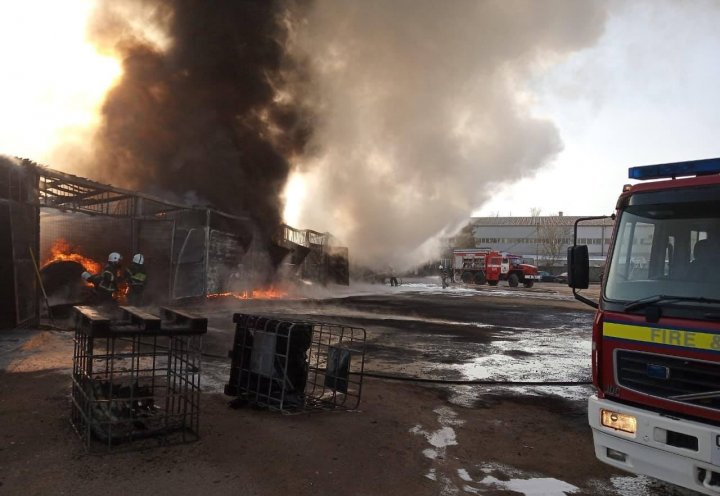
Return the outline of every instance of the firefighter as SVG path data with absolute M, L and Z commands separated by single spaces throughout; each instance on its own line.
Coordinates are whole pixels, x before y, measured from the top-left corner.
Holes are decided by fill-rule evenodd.
M 440 264 L 439 268 L 441 279 L 442 284 L 442 288 L 444 289 L 449 286 L 448 279 L 448 274 L 444 267 Z
M 86 281 L 90 282 L 95 286 L 97 303 L 101 305 L 116 304 L 113 295 L 118 289 L 118 273 L 122 259 L 122 257 L 118 252 L 109 253 L 107 265 L 103 269 L 101 273 L 94 275 L 88 272 L 83 272 L 82 277 Z
M 144 256 L 138 253 L 134 255 L 130 266 L 125 269 L 124 273 L 124 277 L 128 285 L 128 303 L 132 306 L 141 306 L 143 303 L 143 298 L 144 290 L 147 279 L 147 275 L 144 266 Z
M 396 277 L 394 268 L 390 265 L 389 270 L 390 285 L 393 287 L 399 286 L 397 277 Z

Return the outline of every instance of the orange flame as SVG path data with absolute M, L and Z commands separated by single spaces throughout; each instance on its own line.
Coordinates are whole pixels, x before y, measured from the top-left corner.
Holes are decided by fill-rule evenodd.
M 288 293 L 272 288 L 265 290 L 254 290 L 237 292 L 212 293 L 207 295 L 207 299 L 213 299 L 225 297 L 230 297 L 241 300 L 258 299 L 277 299 L 286 297 Z
M 113 293 L 113 299 L 117 301 L 121 305 L 127 304 L 129 290 L 130 288 L 129 284 L 125 281 L 118 281 L 117 286 L 118 290 Z
M 77 253 L 79 251 L 77 247 L 73 247 L 65 240 L 59 237 L 53 244 L 50 250 L 50 253 L 43 262 L 41 268 L 58 261 L 71 261 L 76 262 L 82 265 L 86 271 L 95 274 L 99 273 L 101 271 L 102 265 L 94 260 Z

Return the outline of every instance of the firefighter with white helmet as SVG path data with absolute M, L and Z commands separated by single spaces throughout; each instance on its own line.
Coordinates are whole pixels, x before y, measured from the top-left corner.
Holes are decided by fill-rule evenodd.
M 118 271 L 123 258 L 118 252 L 111 252 L 108 257 L 108 261 L 101 273 L 94 275 L 86 271 L 82 275 L 83 279 L 95 285 L 97 298 L 99 304 L 114 304 L 115 302 L 113 295 L 118 289 Z
M 147 280 L 147 275 L 145 269 L 145 256 L 137 252 L 133 257 L 131 265 L 124 270 L 124 277 L 128 285 L 128 303 L 132 306 L 141 306 L 143 303 L 143 296 L 145 287 Z

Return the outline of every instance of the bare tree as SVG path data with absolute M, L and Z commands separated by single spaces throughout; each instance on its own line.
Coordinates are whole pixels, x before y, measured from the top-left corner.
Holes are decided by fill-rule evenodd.
M 565 250 L 569 243 L 572 236 L 572 227 L 570 226 L 552 222 L 553 218 L 541 219 L 546 222 L 538 222 L 537 227 L 538 249 L 540 255 L 544 261 L 544 265 L 551 267 L 555 266 L 564 259 Z

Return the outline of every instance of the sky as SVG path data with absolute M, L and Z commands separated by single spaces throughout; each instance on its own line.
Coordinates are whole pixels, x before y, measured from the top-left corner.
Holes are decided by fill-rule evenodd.
M 570 55 L 565 61 L 534 77 L 528 87 L 534 98 L 534 112 L 553 121 L 559 130 L 564 148 L 554 161 L 535 175 L 498 189 L 496 196 L 473 213 L 480 216 L 528 215 L 533 208 L 539 208 L 543 214 L 595 215 L 610 214 L 623 185 L 631 182 L 626 175 L 628 167 L 687 160 L 720 157 L 720 142 L 716 139 L 720 126 L 720 32 L 716 29 L 720 19 L 720 1 L 656 1 L 652 2 L 614 2 L 605 32 L 594 46 Z
M 602 32 L 583 38 L 563 25 L 555 26 L 566 48 L 552 56 L 559 43 L 545 32 L 535 30 L 551 56 L 516 73 L 515 96 L 478 66 L 477 71 L 464 70 L 462 61 L 435 54 L 457 77 L 481 75 L 479 81 L 523 111 L 527 109 L 538 122 L 509 118 L 502 125 L 514 127 L 522 137 L 542 132 L 547 148 L 537 155 L 550 158 L 541 163 L 510 169 L 504 175 L 494 167 L 492 181 L 476 186 L 491 190 L 487 195 L 466 194 L 460 201 L 453 197 L 453 183 L 469 189 L 466 178 L 449 176 L 442 185 L 443 196 L 428 199 L 453 203 L 451 215 L 517 215 L 529 215 L 534 208 L 543 214 L 596 215 L 611 213 L 631 166 L 720 156 L 720 144 L 715 138 L 720 127 L 720 66 L 717 55 L 720 51 L 720 2 L 708 0 L 679 0 L 627 1 L 592 2 L 606 7 L 607 15 Z M 61 170 L 73 172 L 83 144 L 91 139 L 105 94 L 122 76 L 121 64 L 87 40 L 87 24 L 97 0 L 26 0 L 22 2 L 0 2 L 0 154 L 29 158 Z M 358 67 L 353 71 L 335 49 L 362 56 L 375 73 L 389 81 L 397 80 L 389 65 L 406 62 L 396 57 L 414 49 L 413 25 L 398 7 L 397 18 L 406 22 L 407 38 L 395 37 L 392 17 L 383 15 L 383 2 L 365 2 L 360 12 L 352 2 L 317 2 L 321 7 L 309 18 L 324 21 L 327 29 L 306 35 L 304 47 L 327 49 L 321 88 L 328 90 L 322 109 L 336 107 L 316 136 L 339 136 L 342 132 L 371 141 L 380 134 L 367 130 L 367 123 L 391 126 L 396 119 L 371 112 L 378 101 L 393 95 L 388 85 L 386 94 L 367 94 L 373 82 L 367 77 L 357 86 Z M 292 176 L 286 190 L 285 220 L 292 225 L 333 232 L 354 222 L 338 219 L 327 227 L 311 216 L 301 215 L 299 205 L 322 197 L 299 176 Z M 400 118 L 401 133 L 419 141 L 417 150 L 379 147 L 375 156 L 369 155 L 371 169 L 390 182 L 388 155 L 397 154 L 415 160 L 431 151 L 433 128 L 424 126 L 408 131 Z M 413 96 L 445 88 L 443 79 L 429 70 L 427 78 L 408 77 L 408 89 L 395 104 L 405 119 L 424 118 L 413 106 Z M 406 44 L 395 51 L 356 51 L 357 45 L 324 42 L 349 33 L 360 39 L 368 26 L 378 36 Z M 407 217 L 418 216 L 401 198 L 386 204 L 369 202 L 370 214 L 383 221 L 386 205 L 393 205 Z M 452 35 L 472 37 L 472 33 L 451 29 L 443 34 L 461 56 L 473 56 Z M 509 4 L 488 2 L 496 14 L 522 18 L 515 1 Z M 316 157 L 316 171 L 344 155 L 342 146 Z M 435 227 L 428 232 L 400 231 L 398 243 L 439 235 Z M 493 102 L 477 83 L 464 97 L 477 99 L 479 109 Z M 448 28 L 443 23 L 433 24 L 434 3 L 425 1 L 428 16 L 416 18 L 434 29 Z M 364 181 L 371 192 L 375 183 L 345 170 L 344 185 Z M 459 24 L 463 18 L 458 2 L 446 11 Z M 338 98 L 349 95 L 354 100 L 369 99 L 366 108 Z M 454 103 L 449 99 L 434 101 L 438 112 Z M 367 113 L 346 120 L 342 115 L 355 108 Z M 470 109 L 467 122 L 476 126 L 493 126 L 480 118 L 473 122 Z M 460 132 L 440 143 L 450 151 Z M 506 18 L 509 26 L 523 34 L 523 25 Z M 385 222 L 393 229 L 405 218 L 400 216 Z M 407 72 L 424 67 L 407 60 Z M 521 41 L 522 50 L 532 49 L 531 39 Z M 472 166 L 472 157 L 460 157 L 467 161 L 459 170 Z M 413 168 L 407 168 L 403 177 L 412 178 Z M 334 23 L 333 15 L 346 20 L 345 24 Z M 502 103 L 489 114 L 502 114 Z M 347 94 L 336 89 L 347 82 Z M 453 90 L 467 90 L 464 85 L 454 85 Z M 329 200 L 342 201 L 343 192 Z M 423 202 L 425 191 L 413 200 Z M 320 215 L 332 210 L 322 205 Z M 458 97 L 460 108 L 468 102 Z M 404 2 L 397 0 L 390 11 Z
M 76 142 L 85 140 L 99 120 L 98 110 L 108 89 L 121 73 L 120 63 L 112 58 L 101 54 L 86 39 L 86 22 L 94 6 L 93 0 L 70 0 L 59 2 L 48 0 L 24 0 L 20 2 L 2 0 L 0 4 L 0 154 L 27 158 L 50 165 L 58 161 L 63 162 L 63 168 L 71 168 L 72 158 L 59 156 L 69 140 Z

